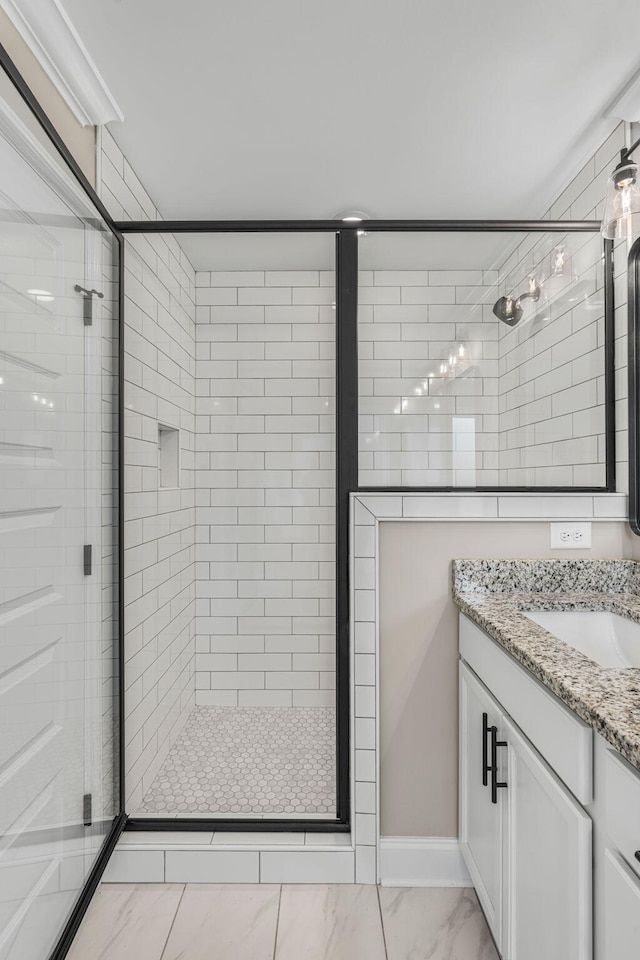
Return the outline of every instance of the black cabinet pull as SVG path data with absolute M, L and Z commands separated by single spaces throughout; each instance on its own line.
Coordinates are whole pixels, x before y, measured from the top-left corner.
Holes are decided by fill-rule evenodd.
M 640 861 L 640 850 L 639 850 L 634 853 L 635 858 L 639 861 Z
M 488 786 L 488 775 L 490 771 L 490 766 L 488 762 L 488 744 L 487 739 L 490 733 L 490 727 L 488 721 L 488 715 L 485 711 L 483 714 L 482 757 L 482 769 L 483 767 L 482 778 L 483 786 Z
M 507 742 L 498 740 L 497 737 L 497 728 L 495 725 L 490 727 L 491 739 L 491 802 L 497 805 L 497 792 L 499 788 L 507 788 L 507 782 L 502 782 L 497 780 L 498 772 L 497 747 L 507 747 Z

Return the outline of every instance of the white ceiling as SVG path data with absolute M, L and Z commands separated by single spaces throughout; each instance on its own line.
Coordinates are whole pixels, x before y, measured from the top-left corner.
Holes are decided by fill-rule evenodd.
M 340 210 L 357 208 L 376 218 L 536 218 L 617 122 L 603 119 L 603 111 L 640 64 L 640 2 L 634 0 L 303 0 L 63 0 L 66 9 L 125 116 L 124 124 L 110 123 L 111 130 L 165 218 L 264 219 L 330 218 Z

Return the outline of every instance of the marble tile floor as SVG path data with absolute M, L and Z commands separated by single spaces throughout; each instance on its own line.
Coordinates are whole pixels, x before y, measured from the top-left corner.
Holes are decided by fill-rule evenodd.
M 284 707 L 195 707 L 184 728 L 145 795 L 138 813 L 142 815 L 189 816 L 263 816 L 267 815 L 300 817 L 335 815 L 335 779 L 336 775 L 335 710 L 326 708 Z
M 140 960 L 499 960 L 473 890 L 464 888 L 377 888 L 371 885 L 323 885 L 105 884 L 98 888 L 68 956 L 68 960 L 123 960 L 130 957 Z

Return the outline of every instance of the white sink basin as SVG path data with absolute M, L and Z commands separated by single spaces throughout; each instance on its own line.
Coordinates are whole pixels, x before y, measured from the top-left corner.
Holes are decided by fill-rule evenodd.
M 573 647 L 605 668 L 618 669 L 633 667 L 640 667 L 640 625 L 613 613 L 597 611 L 521 611 L 524 615 L 564 642 Z

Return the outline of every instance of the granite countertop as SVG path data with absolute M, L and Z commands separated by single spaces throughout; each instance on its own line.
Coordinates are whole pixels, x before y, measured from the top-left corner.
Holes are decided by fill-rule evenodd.
M 624 560 L 505 560 L 453 560 L 453 599 L 463 612 L 489 634 L 509 653 L 640 771 L 640 668 L 606 669 L 522 615 L 526 610 L 593 610 L 608 611 L 640 623 L 640 563 Z

